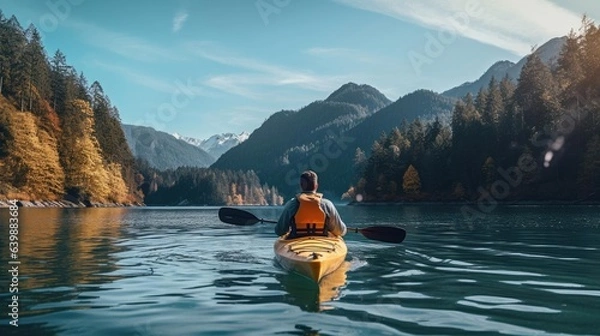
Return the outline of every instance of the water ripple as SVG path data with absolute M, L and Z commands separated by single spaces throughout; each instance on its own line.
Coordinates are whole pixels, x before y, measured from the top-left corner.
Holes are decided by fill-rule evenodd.
M 598 208 L 562 209 L 558 212 L 542 207 L 501 209 L 478 223 L 466 224 L 457 219 L 457 208 L 406 206 L 378 208 L 340 207 L 343 217 L 358 227 L 381 224 L 403 225 L 409 233 L 403 244 L 387 244 L 369 240 L 359 235 L 348 235 L 348 263 L 331 277 L 316 285 L 282 270 L 274 263 L 272 226 L 264 224 L 248 227 L 235 227 L 218 222 L 217 208 L 52 210 L 22 211 L 20 287 L 20 333 L 35 335 L 321 335 L 509 335 L 578 336 L 598 334 L 600 310 L 599 229 L 589 223 L 598 218 Z M 280 208 L 251 208 L 259 217 L 274 218 Z M 6 230 L 6 215 L 0 212 L 0 229 Z M 0 299 L 9 301 L 11 293 L 3 292 Z M 0 234 L 0 246 L 6 246 L 6 238 Z M 1 262 L 6 264 L 6 254 L 0 254 Z M 0 323 L 9 323 L 5 314 Z
M 468 269 L 464 268 L 444 267 L 436 267 L 436 269 L 444 271 L 454 272 L 477 273 L 484 274 L 501 275 L 522 276 L 526 276 L 543 277 L 547 275 L 536 273 L 528 272 L 512 270 L 483 269 Z

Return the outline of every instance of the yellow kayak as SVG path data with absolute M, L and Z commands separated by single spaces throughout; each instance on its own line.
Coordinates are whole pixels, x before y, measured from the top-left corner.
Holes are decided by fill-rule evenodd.
M 316 236 L 288 239 L 284 236 L 278 239 L 274 244 L 274 248 L 276 259 L 283 268 L 289 271 L 293 271 L 303 275 L 313 280 L 318 283 L 323 277 L 333 272 L 341 266 L 345 259 L 347 252 L 347 247 L 344 241 L 341 237 L 324 237 Z

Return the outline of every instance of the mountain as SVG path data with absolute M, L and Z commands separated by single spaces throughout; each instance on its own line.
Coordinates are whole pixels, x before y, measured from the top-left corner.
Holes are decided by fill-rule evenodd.
M 305 167 L 299 166 L 302 162 L 311 161 L 315 164 L 325 164 L 323 160 L 319 161 L 324 154 L 315 156 L 314 150 L 330 143 L 346 131 L 353 128 L 366 118 L 392 102 L 387 97 L 371 86 L 352 83 L 347 83 L 335 91 L 324 100 L 316 101 L 296 111 L 284 110 L 273 114 L 243 142 L 222 155 L 211 167 L 220 169 L 245 170 L 254 170 L 262 181 L 271 185 L 276 185 L 283 194 L 290 196 L 297 189 L 297 177 Z
M 204 140 L 199 139 L 190 137 L 183 136 L 177 133 L 173 133 L 172 136 L 177 139 L 185 142 L 191 145 L 198 147 L 200 147 L 200 145 Z
M 446 121 L 450 121 L 452 111 L 455 103 L 455 99 L 449 98 L 429 90 L 417 90 L 399 98 L 397 101 L 387 106 L 363 121 L 362 123 L 349 132 L 349 135 L 361 136 L 363 144 L 367 140 L 370 145 L 383 132 L 389 132 L 393 127 L 401 125 L 405 120 L 408 124 L 417 118 L 424 122 L 432 121 L 438 118 Z M 372 133 L 376 134 L 376 138 L 370 139 L 366 139 L 364 135 Z
M 462 98 L 468 93 L 476 95 L 480 89 L 488 85 L 492 77 L 499 81 L 506 76 L 516 83 L 520 75 L 520 73 L 528 57 L 527 55 L 516 63 L 509 61 L 499 61 L 492 65 L 480 78 L 473 82 L 467 82 L 444 92 L 441 94 L 449 97 Z M 540 57 L 542 61 L 551 66 L 555 64 L 568 37 L 564 36 L 551 39 L 534 51 Z
M 370 154 L 372 145 L 383 133 L 389 134 L 392 129 L 396 127 L 401 128 L 403 123 L 409 124 L 418 118 L 424 123 L 432 121 L 438 118 L 441 122 L 449 123 L 456 100 L 428 90 L 418 90 L 401 97 L 396 101 L 366 118 L 362 122 L 346 132 L 341 136 L 344 145 L 335 160 L 330 160 L 327 169 L 320 174 L 338 197 L 349 188 L 349 184 L 353 183 L 355 174 L 353 162 L 357 147 L 365 152 L 367 156 Z M 327 147 L 317 148 L 317 152 L 326 153 Z
M 331 94 L 326 100 L 330 102 L 337 102 L 354 104 L 365 108 L 371 111 L 376 111 L 385 106 L 389 105 L 391 102 L 388 98 L 376 89 L 368 85 L 364 84 L 360 85 L 351 82 L 342 86 Z
M 320 176 L 321 185 L 320 190 L 333 199 L 338 199 L 353 181 L 355 174 L 352 162 L 357 146 L 369 153 L 373 142 L 381 136 L 382 132 L 389 133 L 395 127 L 400 127 L 405 120 L 408 124 L 418 117 L 425 122 L 437 118 L 449 120 L 455 100 L 427 90 L 419 90 L 404 96 L 392 103 L 375 89 L 367 85 L 357 85 L 350 82 L 334 92 L 324 101 L 317 101 L 298 111 L 281 111 L 274 114 L 243 143 L 224 154 L 212 167 L 226 169 L 252 169 L 256 171 L 261 180 L 278 187 L 279 191 L 289 197 L 297 190 L 297 178 L 302 171 L 308 168 L 315 170 Z
M 172 135 L 178 139 L 200 148 L 208 153 L 216 160 L 223 154 L 230 149 L 246 140 L 251 135 L 247 132 L 243 132 L 239 134 L 227 133 L 214 135 L 204 140 L 182 136 L 176 133 Z
M 155 130 L 149 127 L 131 125 L 123 124 L 122 127 L 128 144 L 134 157 L 146 160 L 153 167 L 161 170 L 172 169 L 184 166 L 195 167 L 208 167 L 214 162 L 214 158 L 204 150 L 177 138 L 167 133 Z

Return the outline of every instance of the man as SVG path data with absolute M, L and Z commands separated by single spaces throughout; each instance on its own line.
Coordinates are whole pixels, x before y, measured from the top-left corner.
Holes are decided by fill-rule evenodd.
M 289 233 L 288 239 L 303 236 L 325 236 L 329 235 L 342 236 L 346 234 L 347 229 L 345 224 L 340 217 L 335 207 L 331 201 L 322 197 L 323 195 L 316 192 L 318 188 L 318 179 L 317 174 L 313 171 L 309 170 L 302 173 L 300 177 L 300 185 L 302 192 L 291 200 L 287 202 L 275 228 L 275 233 L 280 236 Z

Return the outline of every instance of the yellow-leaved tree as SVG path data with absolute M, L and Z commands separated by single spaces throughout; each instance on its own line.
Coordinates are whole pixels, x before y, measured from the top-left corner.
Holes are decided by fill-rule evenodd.
M 94 114 L 88 102 L 81 100 L 75 100 L 68 103 L 63 120 L 63 137 L 61 145 L 61 158 L 66 175 L 65 184 L 67 192 L 77 197 L 94 202 L 104 202 L 109 201 L 124 202 L 127 195 L 127 188 L 121 174 L 121 170 L 118 164 L 105 165 L 101 152 L 100 146 L 93 132 L 94 120 Z
M 419 175 L 417 171 L 411 164 L 406 171 L 403 176 L 403 188 L 404 192 L 408 194 L 415 195 L 419 193 L 421 189 L 421 183 Z
M 10 138 L 4 145 L 6 149 L 6 154 L 0 167 L 0 172 L 3 182 L 11 186 L 11 190 L 3 191 L 10 198 L 35 199 L 46 199 L 53 200 L 58 199 L 63 195 L 65 175 L 59 160 L 57 140 L 42 127 L 38 117 L 30 113 L 17 111 L 4 97 L 0 96 L 0 120 L 5 123 L 4 127 Z

